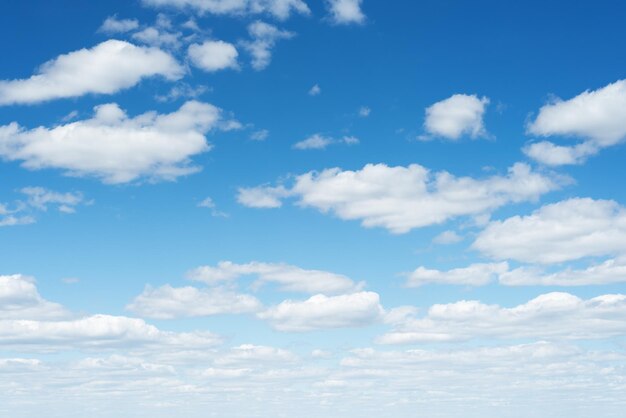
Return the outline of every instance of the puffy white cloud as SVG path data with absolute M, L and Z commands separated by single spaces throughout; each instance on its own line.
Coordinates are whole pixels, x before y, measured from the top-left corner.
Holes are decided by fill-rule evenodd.
M 292 12 L 307 15 L 311 12 L 303 0 L 142 0 L 144 5 L 156 7 L 173 7 L 181 9 L 187 8 L 192 9 L 201 14 L 210 13 L 220 15 L 237 15 L 270 14 L 279 19 L 285 19 L 289 17 Z
M 332 21 L 337 24 L 348 24 L 355 23 L 359 24 L 365 21 L 366 17 L 361 9 L 362 0 L 326 0 L 330 15 Z
M 163 47 L 176 48 L 180 45 L 182 33 L 178 32 L 175 33 L 167 31 L 157 27 L 149 26 L 133 34 L 132 39 L 141 43 L 157 47 Z
M 146 287 L 141 295 L 137 296 L 126 308 L 132 312 L 142 317 L 161 319 L 170 319 L 186 317 L 208 316 L 220 314 L 234 314 L 249 313 L 259 311 L 263 305 L 252 295 L 239 294 L 223 288 L 199 289 L 190 286 L 177 288 L 167 285 L 158 288 Z
M 626 254 L 626 210 L 614 201 L 606 200 L 595 200 L 587 198 L 575 198 L 541 207 L 528 216 L 514 216 L 502 221 L 491 222 L 478 236 L 473 244 L 474 248 L 489 256 L 499 259 L 513 259 L 525 262 L 548 264 L 573 260 L 593 256 L 606 256 Z
M 405 233 L 415 228 L 442 223 L 452 218 L 470 215 L 474 216 L 488 214 L 495 209 L 509 203 L 535 200 L 543 194 L 559 188 L 563 179 L 534 172 L 527 164 L 517 163 L 510 167 L 506 176 L 498 175 L 483 179 L 476 179 L 468 177 L 456 177 L 447 172 L 432 173 L 424 167 L 416 164 L 392 167 L 382 164 L 368 164 L 358 171 L 343 171 L 338 168 L 327 169 L 320 172 L 311 172 L 298 176 L 290 189 L 262 186 L 249 189 L 240 187 L 238 201 L 246 206 L 257 207 L 280 207 L 282 198 L 292 196 L 299 198 L 297 205 L 304 207 L 313 207 L 324 213 L 332 212 L 341 219 L 352 220 L 361 220 L 364 227 L 384 227 L 394 233 Z
M 540 162 L 549 165 L 579 164 L 584 162 L 587 157 L 596 154 L 600 149 L 614 145 L 623 141 L 626 136 L 626 80 L 620 80 L 592 92 L 588 90 L 569 100 L 557 100 L 542 107 L 535 120 L 528 125 L 528 133 L 544 137 L 557 135 L 582 138 L 584 142 L 571 146 L 561 146 L 545 141 L 529 145 L 523 150 L 527 155 Z
M 131 118 L 115 103 L 97 106 L 93 118 L 47 128 L 43 127 L 27 130 L 15 123 L 0 127 L 0 156 L 10 160 L 22 161 L 22 166 L 28 169 L 58 168 L 73 176 L 95 176 L 107 183 L 125 183 L 144 177 L 155 180 L 172 179 L 198 171 L 199 167 L 192 165 L 189 159 L 194 155 L 211 149 L 204 135 L 212 129 L 231 129 L 231 123 L 223 121 L 221 110 L 213 105 L 190 100 L 169 115 L 150 112 Z
M 424 127 L 428 135 L 420 137 L 420 139 L 429 139 L 433 136 L 446 138 L 452 140 L 457 140 L 463 135 L 468 135 L 473 138 L 475 138 L 487 135 L 483 119 L 486 107 L 489 103 L 489 99 L 485 97 L 480 98 L 475 95 L 456 94 L 448 98 L 432 105 L 426 109 Z
M 277 208 L 282 206 L 282 198 L 289 196 L 292 193 L 283 186 L 278 186 L 274 187 L 270 186 L 259 186 L 251 188 L 238 188 L 237 201 L 244 206 L 256 208 Z
M 201 44 L 193 44 L 188 47 L 188 55 L 192 63 L 197 67 L 208 72 L 213 72 L 229 68 L 234 69 L 239 68 L 237 61 L 238 53 L 234 45 L 223 41 L 206 41 Z
M 574 269 L 570 267 L 563 270 L 548 273 L 542 269 L 535 267 L 522 267 L 500 274 L 499 281 L 502 285 L 515 286 L 539 285 L 548 286 L 575 286 L 598 285 L 626 282 L 626 261 L 623 257 L 619 259 L 609 259 L 597 264 L 593 264 L 583 269 Z
M 18 274 L 13 275 L 0 275 L 0 317 L 3 319 L 42 319 L 49 320 L 67 317 L 70 314 L 60 305 L 43 299 L 38 292 L 33 278 Z
M 297 301 L 287 300 L 258 314 L 259 318 L 266 320 L 277 330 L 287 332 L 303 332 L 321 329 L 355 327 L 370 325 L 382 319 L 384 311 L 379 302 L 379 294 L 372 292 L 359 292 L 350 294 L 330 297 L 323 295 L 315 295 L 304 301 Z
M 550 339 L 603 339 L 626 335 L 626 295 L 614 294 L 604 295 L 584 300 L 568 293 L 553 292 L 541 295 L 523 304 L 511 308 L 484 304 L 478 301 L 466 300 L 448 304 L 437 304 L 430 307 L 424 317 L 416 318 L 406 318 L 396 322 L 394 330 L 380 337 L 377 341 L 382 344 L 401 344 L 427 342 L 465 341 L 478 338 L 517 339 L 529 338 Z
M 315 134 L 307 138 L 294 144 L 293 148 L 300 150 L 319 149 L 325 149 L 329 145 L 333 143 L 333 139 L 329 137 L 323 136 L 319 134 Z
M 145 78 L 156 76 L 162 76 L 169 80 L 177 80 L 183 76 L 184 70 L 172 56 L 158 49 L 150 47 L 139 47 L 124 41 L 108 40 L 90 49 L 83 49 L 60 56 L 42 65 L 37 74 L 25 79 L 0 81 L 0 105 L 27 103 L 34 103 L 61 98 L 77 97 L 87 94 L 111 94 L 135 85 Z
M 264 69 L 270 64 L 272 55 L 272 49 L 278 40 L 291 38 L 296 35 L 292 32 L 278 29 L 276 26 L 260 21 L 256 21 L 248 26 L 248 31 L 253 41 L 245 41 L 240 44 L 252 55 L 252 65 L 254 69 L 258 71 Z
M 106 34 L 123 33 L 128 32 L 136 29 L 140 26 L 136 19 L 118 19 L 116 15 L 113 16 L 110 16 L 106 19 L 98 30 L 99 32 L 108 33 Z
M 282 263 L 269 263 L 253 262 L 245 264 L 238 264 L 227 261 L 221 261 L 215 266 L 202 266 L 188 272 L 188 278 L 212 285 L 235 280 L 242 276 L 251 275 L 258 276 L 252 287 L 257 287 L 267 283 L 276 283 L 282 291 L 292 292 L 335 294 L 356 291 L 363 287 L 363 283 L 357 284 L 349 278 L 343 275 L 319 270 L 306 270 L 299 267 Z
M 420 266 L 415 270 L 407 275 L 408 276 L 406 284 L 409 287 L 418 287 L 427 283 L 481 286 L 490 283 L 500 274 L 508 271 L 508 265 L 505 261 L 501 263 L 478 263 L 462 268 L 457 268 L 446 271 L 425 268 Z

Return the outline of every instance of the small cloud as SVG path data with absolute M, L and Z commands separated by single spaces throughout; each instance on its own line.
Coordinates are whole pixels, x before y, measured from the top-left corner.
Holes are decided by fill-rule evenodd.
M 371 110 L 370 108 L 366 106 L 362 106 L 361 108 L 360 106 L 359 113 L 358 111 L 359 116 L 364 118 L 369 116 L 371 112 Z
M 319 150 L 324 149 L 335 141 L 332 138 L 323 136 L 319 134 L 315 134 L 311 136 L 301 141 L 300 141 L 293 145 L 293 149 L 304 150 L 315 149 Z
M 361 9 L 362 0 L 327 0 L 326 2 L 329 10 L 331 21 L 336 24 L 363 24 L 366 18 Z
M 347 145 L 355 145 L 360 143 L 360 140 L 357 138 L 353 136 L 344 136 L 341 141 L 342 142 Z
M 308 94 L 311 96 L 316 96 L 320 94 L 321 94 L 321 89 L 318 84 L 316 84 L 309 90 Z
M 266 129 L 262 129 L 254 132 L 250 135 L 250 139 L 254 141 L 265 141 L 268 137 L 270 132 Z
M 108 17 L 103 23 L 97 31 L 106 34 L 125 33 L 138 28 L 140 23 L 135 19 L 118 19 L 116 14 Z
M 202 208 L 206 208 L 211 210 L 211 215 L 214 217 L 226 217 L 230 216 L 226 213 L 218 211 L 214 202 L 211 197 L 207 197 L 198 204 L 197 206 Z
M 67 277 L 69 278 L 64 278 L 60 280 L 65 284 L 70 284 L 68 285 L 75 284 L 76 284 L 80 282 L 80 279 L 73 277 Z
M 433 243 L 438 244 L 445 245 L 457 243 L 464 239 L 454 231 L 448 230 L 438 235 L 433 239 Z

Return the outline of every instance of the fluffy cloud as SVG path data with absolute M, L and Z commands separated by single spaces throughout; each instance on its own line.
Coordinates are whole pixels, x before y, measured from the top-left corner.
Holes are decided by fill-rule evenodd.
M 41 319 L 50 320 L 66 317 L 70 314 L 60 305 L 46 300 L 41 297 L 37 290 L 34 279 L 18 274 L 14 275 L 0 275 L 0 316 L 3 319 Z
M 195 66 L 205 71 L 210 72 L 231 68 L 236 70 L 238 67 L 237 59 L 238 53 L 234 45 L 223 41 L 206 41 L 201 44 L 193 44 L 188 47 L 188 57 Z
M 582 269 L 574 269 L 569 267 L 564 270 L 549 273 L 537 267 L 522 267 L 500 274 L 499 281 L 502 285 L 515 286 L 539 285 L 548 286 L 575 286 L 598 285 L 626 282 L 626 261 L 623 257 L 618 259 L 610 259 L 597 264 L 593 264 L 586 268 Z
M 139 47 L 124 41 L 108 40 L 90 49 L 84 49 L 63 55 L 42 65 L 36 74 L 27 79 L 0 81 L 0 105 L 27 103 L 34 103 L 61 98 L 76 97 L 91 93 L 98 94 L 111 94 L 135 85 L 146 77 L 161 76 L 169 80 L 176 80 L 182 78 L 184 70 L 172 56 L 156 48 Z
M 171 319 L 185 317 L 207 316 L 221 314 L 237 314 L 255 312 L 261 309 L 261 303 L 254 297 L 250 295 L 238 294 L 228 290 L 219 288 L 206 289 L 202 290 L 192 287 L 173 288 L 169 284 L 155 289 L 149 286 L 144 289 L 143 293 L 135 298 L 126 308 L 132 312 L 142 317 L 161 319 Z
M 369 325 L 381 319 L 385 312 L 379 302 L 379 294 L 372 292 L 359 292 L 351 294 L 329 297 L 322 295 L 316 295 L 304 301 L 295 301 L 287 300 L 258 314 L 259 318 L 266 320 L 277 330 L 287 332 L 304 332 L 322 329 L 335 328 L 357 327 Z
M 579 259 L 585 257 L 618 255 L 626 253 L 626 210 L 614 201 L 583 198 L 575 198 L 544 206 L 527 216 L 515 216 L 502 221 L 495 221 L 489 224 L 478 236 L 473 244 L 474 248 L 489 256 L 499 259 L 513 259 L 525 262 L 548 264 Z
M 366 18 L 361 9 L 362 0 L 326 0 L 330 15 L 332 21 L 337 24 L 348 24 L 355 23 L 359 24 L 364 22 Z
M 270 24 L 260 21 L 256 21 L 248 26 L 248 31 L 253 41 L 246 41 L 242 42 L 242 46 L 252 55 L 252 65 L 254 69 L 258 71 L 264 69 L 270 64 L 272 55 L 272 49 L 278 40 L 292 38 L 295 34 L 288 31 L 281 30 Z
M 118 19 L 117 16 L 109 16 L 97 31 L 109 34 L 130 32 L 129 31 L 137 29 L 140 25 L 136 19 Z
M 517 339 L 525 338 L 554 339 L 602 339 L 626 335 L 626 295 L 617 294 L 600 296 L 587 300 L 583 300 L 571 294 L 555 292 L 541 295 L 524 304 L 510 308 L 484 304 L 478 301 L 463 301 L 447 304 L 438 304 L 431 306 L 425 316 L 420 318 L 405 318 L 395 323 L 395 329 L 379 338 L 378 342 L 384 344 L 404 344 L 408 343 L 465 341 L 478 338 Z
M 532 171 L 528 165 L 518 163 L 509 168 L 507 176 L 493 176 L 482 180 L 468 177 L 456 177 L 446 172 L 432 173 L 423 166 L 417 165 L 390 167 L 384 164 L 369 164 L 356 171 L 343 171 L 339 168 L 327 169 L 320 172 L 310 172 L 296 177 L 294 185 L 289 189 L 265 186 L 239 189 L 238 202 L 251 207 L 279 207 L 281 197 L 294 196 L 298 198 L 298 206 L 315 208 L 324 213 L 332 212 L 341 219 L 361 220 L 364 227 L 384 227 L 394 233 L 405 233 L 415 228 L 442 223 L 449 219 L 460 216 L 488 214 L 493 210 L 508 203 L 535 200 L 543 194 L 561 187 L 558 179 Z
M 27 130 L 14 123 L 0 127 L 0 156 L 10 160 L 22 161 L 22 167 L 34 170 L 49 168 L 63 169 L 67 175 L 97 177 L 108 183 L 125 183 L 144 177 L 156 180 L 171 179 L 198 171 L 199 167 L 191 165 L 190 158 L 194 155 L 211 149 L 204 135 L 212 129 L 231 129 L 233 124 L 222 120 L 221 110 L 213 105 L 190 100 L 178 110 L 169 114 L 150 112 L 131 118 L 115 103 L 96 106 L 94 118 L 48 128 L 43 127 Z
M 307 15 L 311 12 L 305 2 L 301 0 L 142 0 L 144 5 L 156 7 L 172 7 L 182 9 L 187 8 L 192 9 L 201 14 L 210 13 L 220 15 L 238 15 L 269 14 L 279 19 L 287 19 L 293 12 L 301 14 Z
M 177 32 L 175 33 L 164 30 L 160 28 L 150 26 L 132 35 L 132 39 L 145 44 L 157 47 L 162 47 L 177 48 L 180 44 L 180 39 L 183 33 Z
M 457 140 L 463 135 L 468 135 L 473 138 L 475 138 L 487 135 L 483 120 L 486 106 L 489 104 L 489 99 L 485 97 L 480 98 L 475 95 L 456 94 L 448 98 L 432 105 L 426 109 L 424 127 L 428 135 L 419 138 L 422 139 L 429 139 L 433 136 L 446 138 L 452 140 Z
M 611 146 L 621 142 L 626 138 L 626 80 L 620 80 L 594 91 L 588 90 L 569 100 L 557 100 L 542 107 L 536 119 L 528 125 L 528 130 L 530 134 L 546 137 L 556 135 L 582 138 L 586 142 L 573 146 L 558 146 L 546 141 L 530 145 L 524 150 L 530 157 L 549 165 L 575 164 L 584 162 L 585 158 L 596 153 L 599 149 Z M 540 151 L 552 151 L 556 156 L 544 154 Z
M 189 272 L 188 277 L 192 280 L 203 282 L 212 285 L 235 280 L 242 276 L 254 274 L 257 278 L 252 287 L 257 287 L 267 283 L 274 283 L 278 285 L 280 290 L 290 292 L 335 294 L 356 291 L 364 285 L 356 283 L 344 275 L 318 270 L 306 270 L 299 267 L 281 263 L 269 263 L 253 262 L 245 264 L 238 264 L 227 261 L 223 261 L 214 266 L 201 266 Z
M 502 263 L 481 263 L 473 264 L 467 267 L 453 269 L 445 271 L 430 269 L 423 267 L 419 267 L 413 272 L 408 274 L 406 285 L 409 287 L 418 287 L 427 283 L 443 284 L 468 285 L 471 286 L 481 286 L 487 284 L 495 279 L 497 275 L 508 271 L 508 264 L 504 262 Z

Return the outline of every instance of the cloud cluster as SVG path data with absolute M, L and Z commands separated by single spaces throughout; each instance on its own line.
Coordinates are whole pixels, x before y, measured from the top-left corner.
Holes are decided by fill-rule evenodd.
M 201 44 L 193 44 L 188 47 L 188 57 L 195 66 L 205 71 L 210 72 L 226 69 L 238 69 L 239 67 L 237 60 L 238 53 L 234 45 L 223 41 L 206 41 Z
M 170 80 L 178 80 L 183 76 L 184 70 L 173 56 L 156 48 L 136 46 L 128 42 L 116 40 L 108 40 L 90 49 L 83 49 L 60 56 L 42 65 L 36 74 L 27 79 L 0 81 L 0 105 L 37 103 L 54 99 L 76 97 L 88 94 L 111 94 L 138 84 L 141 80 L 149 77 L 160 76 Z
M 368 164 L 358 171 L 343 171 L 338 168 L 327 169 L 320 172 L 310 172 L 296 177 L 292 188 L 264 186 L 239 189 L 238 202 L 250 207 L 280 207 L 282 199 L 289 196 L 298 198 L 297 205 L 304 207 L 312 207 L 324 213 L 330 212 L 344 220 L 361 220 L 364 227 L 383 227 L 394 233 L 405 233 L 415 228 L 442 223 L 458 216 L 474 216 L 486 214 L 508 203 L 534 201 L 544 194 L 560 187 L 561 181 L 556 177 L 532 171 L 528 164 L 518 163 L 510 167 L 506 176 L 498 175 L 483 179 L 476 179 L 468 177 L 457 177 L 447 172 L 432 173 L 424 167 L 416 164 L 392 167 L 382 164 Z
M 15 123 L 0 127 L 0 156 L 8 160 L 21 161 L 23 167 L 33 170 L 53 168 L 64 170 L 67 175 L 96 177 L 107 183 L 124 183 L 143 178 L 154 180 L 169 180 L 198 171 L 199 167 L 192 165 L 190 158 L 211 148 L 204 135 L 214 129 L 232 129 L 237 123 L 224 121 L 220 109 L 210 104 L 189 100 L 177 110 L 168 114 L 149 112 L 131 118 L 115 103 L 96 106 L 93 118 L 47 128 L 43 127 L 27 130 Z

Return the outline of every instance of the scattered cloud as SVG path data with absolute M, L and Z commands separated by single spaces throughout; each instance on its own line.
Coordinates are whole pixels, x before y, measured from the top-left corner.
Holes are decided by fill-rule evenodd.
M 156 95 L 155 99 L 160 102 L 165 102 L 174 101 L 180 99 L 193 99 L 197 98 L 207 92 L 212 90 L 208 87 L 203 85 L 193 86 L 185 83 L 181 83 L 172 87 L 166 94 L 162 95 Z
M 238 69 L 239 67 L 237 60 L 238 54 L 237 50 L 234 45 L 223 41 L 206 41 L 201 44 L 193 44 L 188 47 L 188 57 L 195 66 L 207 72 L 213 72 L 226 69 Z
M 366 106 L 361 106 L 363 107 L 360 107 L 358 112 L 359 116 L 364 118 L 369 116 L 371 112 L 371 108 L 370 108 Z
M 336 139 L 328 136 L 324 136 L 316 133 L 303 140 L 298 142 L 293 145 L 293 148 L 299 150 L 322 150 L 326 148 L 330 145 L 337 144 L 354 145 L 360 143 L 359 139 L 353 136 L 345 136 L 340 139 Z
M 217 207 L 215 203 L 211 197 L 208 197 L 204 199 L 198 204 L 198 207 L 210 209 L 211 211 L 211 215 L 215 217 L 228 217 L 228 214 L 225 213 L 217 210 Z
M 595 200 L 587 198 L 575 198 L 543 206 L 527 216 L 514 216 L 502 221 L 493 221 L 480 233 L 472 246 L 484 254 L 497 259 L 510 259 L 526 262 L 544 264 L 557 263 L 589 257 L 609 256 L 626 254 L 626 210 L 614 201 L 606 200 Z
M 590 156 L 595 154 L 601 149 L 623 142 L 626 137 L 626 80 L 620 80 L 601 88 L 593 91 L 588 90 L 569 100 L 557 99 L 541 108 L 535 120 L 528 125 L 528 133 L 534 135 L 545 137 L 552 136 L 563 136 L 581 138 L 584 142 L 571 146 L 560 146 L 547 141 L 531 144 L 524 149 L 525 153 L 532 158 L 544 164 L 550 165 L 581 164 Z
M 531 285 L 552 286 L 577 286 L 600 285 L 626 282 L 626 260 L 622 257 L 617 259 L 610 259 L 597 264 L 593 264 L 586 268 L 582 269 L 574 269 L 570 267 L 556 272 L 546 272 L 544 269 L 536 267 L 522 267 L 500 274 L 499 279 L 500 284 L 510 286 L 527 286 Z
M 382 344 L 403 344 L 429 342 L 442 342 L 465 341 L 481 338 L 507 339 L 511 340 L 528 338 L 577 340 L 602 339 L 626 335 L 626 296 L 617 294 L 604 295 L 584 300 L 568 293 L 553 292 L 541 295 L 523 304 L 511 308 L 484 304 L 478 301 L 466 300 L 448 304 L 438 304 L 431 306 L 425 316 L 417 318 L 406 318 L 394 324 L 394 330 L 380 337 L 377 341 Z
M 103 33 L 110 34 L 125 33 L 136 29 L 140 26 L 136 19 L 118 19 L 116 15 L 107 17 L 101 26 L 98 31 Z
M 16 200 L 13 204 L 0 203 L 0 227 L 5 226 L 11 226 L 31 224 L 36 222 L 35 212 L 43 212 L 47 211 L 49 206 L 53 206 L 60 212 L 68 214 L 75 213 L 77 206 L 91 203 L 84 200 L 82 193 L 78 192 L 68 192 L 62 193 L 39 187 L 24 187 L 18 191 L 25 198 Z
M 131 87 L 148 77 L 161 76 L 168 80 L 177 80 L 183 76 L 184 70 L 172 56 L 156 48 L 136 46 L 125 41 L 108 40 L 90 49 L 83 49 L 60 56 L 42 65 L 37 73 L 28 79 L 0 81 L 0 105 L 36 103 L 55 99 L 81 96 L 87 94 L 111 94 Z
M 177 48 L 180 46 L 181 42 L 182 33 L 178 32 L 169 32 L 157 27 L 149 26 L 133 34 L 132 39 L 138 42 L 156 47 Z
M 213 105 L 189 100 L 177 110 L 169 114 L 150 112 L 131 118 L 115 103 L 96 106 L 93 118 L 48 128 L 42 127 L 26 130 L 14 122 L 0 127 L 0 156 L 10 160 L 22 161 L 22 167 L 33 170 L 55 168 L 64 170 L 67 175 L 78 176 L 94 176 L 106 183 L 124 183 L 143 178 L 154 180 L 170 180 L 199 171 L 199 167 L 192 165 L 189 159 L 194 155 L 211 149 L 205 137 L 206 133 L 214 129 L 231 129 L 231 123 L 223 120 L 222 111 Z
M 433 239 L 433 243 L 443 245 L 454 244 L 462 241 L 464 238 L 454 231 L 448 230 L 439 234 Z
M 484 125 L 483 119 L 486 107 L 489 103 L 489 99 L 485 97 L 480 98 L 475 95 L 456 94 L 448 98 L 432 105 L 425 110 L 425 117 L 424 128 L 427 134 L 417 138 L 423 140 L 428 140 L 434 137 L 440 137 L 452 140 L 457 140 L 464 135 L 468 135 L 472 138 L 484 137 L 488 135 Z
M 252 67 L 258 71 L 265 69 L 270 64 L 272 55 L 272 50 L 278 40 L 285 39 L 290 39 L 296 35 L 292 32 L 278 29 L 276 26 L 260 21 L 256 21 L 248 26 L 248 31 L 252 41 L 244 41 L 240 44 L 252 55 Z
M 221 261 L 215 266 L 201 266 L 189 272 L 188 277 L 192 280 L 199 281 L 211 285 L 235 280 L 243 276 L 253 275 L 257 277 L 253 285 L 254 289 L 270 282 L 278 285 L 281 291 L 314 294 L 318 293 L 329 294 L 335 294 L 358 291 L 363 287 L 362 283 L 356 283 L 344 275 L 318 270 L 308 270 L 292 265 L 281 263 L 270 263 L 254 262 L 243 264 L 238 264 L 228 261 Z
M 277 330 L 287 332 L 303 332 L 323 329 L 336 328 L 359 327 L 369 325 L 378 321 L 382 318 L 384 311 L 379 302 L 379 294 L 372 292 L 359 292 L 350 294 L 331 297 L 323 295 L 316 295 L 304 301 L 295 301 L 287 300 L 258 314 L 259 319 L 267 320 Z
M 508 265 L 505 261 L 500 263 L 478 263 L 462 268 L 457 268 L 446 271 L 437 270 L 420 267 L 407 275 L 406 287 L 418 287 L 429 283 L 438 284 L 446 284 L 476 286 L 483 286 L 495 280 L 499 274 L 506 272 L 508 269 Z
M 250 139 L 254 141 L 265 141 L 269 136 L 269 132 L 267 129 L 264 129 L 253 132 L 250 136 Z
M 487 214 L 499 207 L 512 203 L 537 200 L 541 195 L 560 188 L 563 180 L 554 176 L 533 172 L 527 164 L 517 163 L 510 167 L 506 176 L 497 175 L 483 179 L 476 179 L 468 177 L 456 177 L 446 172 L 432 173 L 424 167 L 416 164 L 392 167 L 382 164 L 368 164 L 358 171 L 343 171 L 338 168 L 327 169 L 320 172 L 310 172 L 296 177 L 292 188 L 264 186 L 239 189 L 238 201 L 245 206 L 256 207 L 280 207 L 283 199 L 290 196 L 298 198 L 297 204 L 302 207 L 312 207 L 324 213 L 330 212 L 344 220 L 361 220 L 364 227 L 383 227 L 394 233 L 406 233 L 412 229 L 440 223 L 461 216 L 475 216 Z
M 316 96 L 320 94 L 321 94 L 321 89 L 318 84 L 316 84 L 309 90 L 308 94 L 311 96 Z
M 304 15 L 309 15 L 310 11 L 305 2 L 301 0 L 142 0 L 142 3 L 147 6 L 158 7 L 171 7 L 181 9 L 191 9 L 201 14 L 209 13 L 219 15 L 228 15 L 239 16 L 259 14 L 269 14 L 276 18 L 283 20 L 289 18 L 292 13 L 296 13 Z
M 361 9 L 362 0 L 325 0 L 330 14 L 331 21 L 336 24 L 360 24 L 365 22 L 366 18 Z

